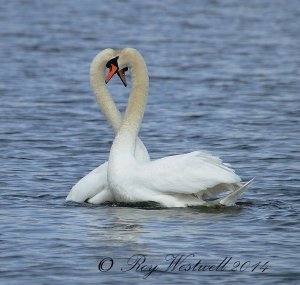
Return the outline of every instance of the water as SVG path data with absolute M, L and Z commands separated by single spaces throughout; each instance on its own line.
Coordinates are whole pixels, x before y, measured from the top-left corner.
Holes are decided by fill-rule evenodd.
M 1 179 L 0 275 L 2 284 L 174 284 L 182 282 L 188 284 L 299 284 L 299 188 L 300 40 L 300 7 L 298 1 L 149 1 L 26 1 L 1 1 L 0 18 L 0 57 Z M 203 208 L 165 209 L 143 204 L 130 207 L 109 204 L 96 207 L 84 204 L 65 203 L 65 197 L 78 179 L 106 160 L 114 135 L 99 111 L 90 89 L 88 76 L 90 60 L 105 47 L 121 48 L 126 46 L 137 48 L 145 58 L 150 72 L 150 96 L 140 135 L 153 159 L 169 155 L 201 149 L 209 151 L 230 163 L 244 180 L 256 177 L 252 186 L 235 207 L 210 209 Z M 186 265 L 180 269 L 167 270 L 166 254 L 184 255 L 185 263 L 217 265 L 231 257 L 224 270 L 191 271 Z M 141 272 L 142 266 L 129 270 L 128 259 L 137 254 L 146 255 L 144 265 L 159 265 L 146 279 L 147 272 Z M 121 109 L 125 108 L 128 91 L 116 78 L 109 85 Z M 107 272 L 100 272 L 98 267 L 101 257 L 113 258 L 114 266 Z M 104 268 L 110 268 L 111 259 L 105 259 Z

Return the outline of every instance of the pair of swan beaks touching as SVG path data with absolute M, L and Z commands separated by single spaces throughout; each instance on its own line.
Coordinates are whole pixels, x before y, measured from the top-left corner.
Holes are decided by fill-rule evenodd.
M 111 49 L 106 49 L 101 52 L 93 59 L 90 69 L 90 81 L 94 93 L 101 110 L 112 127 L 116 135 L 109 154 L 109 160 L 92 171 L 80 180 L 71 190 L 67 197 L 66 201 L 83 202 L 98 204 L 106 202 L 156 202 L 165 207 L 182 207 L 202 205 L 221 205 L 232 206 L 243 192 L 252 180 L 246 183 L 242 183 L 240 178 L 228 164 L 224 164 L 220 159 L 205 152 L 197 151 L 185 154 L 170 156 L 151 161 L 147 150 L 143 143 L 138 136 L 147 100 L 149 80 L 147 69 L 144 59 L 138 51 L 132 48 L 125 48 L 118 51 Z M 124 117 L 123 119 L 109 92 L 106 84 L 116 73 L 126 87 L 125 73 L 128 69 L 131 73 L 132 87 Z M 217 198 L 220 193 L 225 193 L 225 197 Z M 110 69 L 106 76 L 106 69 Z

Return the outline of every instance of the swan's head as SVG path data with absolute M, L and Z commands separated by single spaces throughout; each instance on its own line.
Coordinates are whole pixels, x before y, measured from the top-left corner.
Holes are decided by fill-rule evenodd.
M 105 79 L 106 85 L 112 77 L 116 74 L 118 75 L 125 87 L 127 86 L 126 77 L 125 78 L 125 73 L 128 69 L 128 67 L 120 68 L 118 62 L 119 56 L 116 56 L 112 58 L 107 62 L 106 67 L 109 68 L 109 71 Z
M 107 84 L 109 80 L 116 74 L 119 76 L 125 86 L 127 86 L 126 80 L 125 73 L 128 69 L 129 68 L 133 68 L 134 65 L 138 66 L 138 63 L 142 63 L 144 64 L 144 68 L 146 71 L 146 67 L 143 59 L 139 52 L 136 49 L 132 48 L 125 48 L 119 51 L 116 51 L 116 56 L 107 62 L 107 63 L 106 67 L 110 69 L 105 81 L 106 81 Z

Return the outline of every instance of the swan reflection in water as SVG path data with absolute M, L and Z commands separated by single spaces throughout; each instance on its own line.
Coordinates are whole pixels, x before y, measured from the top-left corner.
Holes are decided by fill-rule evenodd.
M 213 208 L 209 207 L 183 208 L 179 210 L 176 208 L 163 208 L 156 204 L 147 202 L 135 204 L 134 208 L 126 203 L 106 203 L 99 207 L 93 206 L 93 209 L 80 214 L 76 206 L 73 212 L 72 219 L 78 220 L 82 220 L 82 231 L 89 231 L 87 237 L 89 240 L 87 244 L 96 249 L 103 255 L 107 255 L 111 257 L 128 257 L 134 253 L 139 254 L 161 255 L 172 253 L 172 249 L 175 248 L 180 252 L 186 252 L 186 246 L 189 245 L 189 250 L 194 246 L 199 249 L 199 240 L 207 237 L 207 233 L 218 224 L 223 224 L 230 217 L 241 215 L 242 208 L 238 207 L 223 207 L 217 206 Z M 218 243 L 219 237 L 210 238 L 210 243 L 215 247 L 214 243 Z M 110 217 L 107 219 L 103 220 L 103 216 Z

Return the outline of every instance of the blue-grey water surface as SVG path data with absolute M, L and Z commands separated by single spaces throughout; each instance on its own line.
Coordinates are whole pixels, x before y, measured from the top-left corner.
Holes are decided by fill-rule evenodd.
M 300 92 L 300 1 L 259 0 L 251 1 L 155 1 L 99 1 L 94 0 L 74 1 L 2 0 L 0 12 L 0 73 L 1 165 L 0 188 L 0 284 L 300 284 L 299 184 Z M 231 164 L 243 180 L 256 179 L 235 207 L 210 209 L 203 208 L 165 209 L 144 205 L 133 207 L 109 204 L 97 206 L 64 202 L 71 187 L 83 176 L 106 160 L 114 135 L 98 108 L 89 86 L 89 63 L 100 50 L 107 48 L 135 47 L 142 53 L 149 68 L 150 80 L 149 99 L 140 135 L 153 159 L 200 149 L 209 151 Z M 193 271 L 186 267 L 167 272 L 166 254 L 195 254 L 186 259 L 186 263 L 219 264 L 223 259 L 232 257 L 224 270 Z M 146 278 L 137 266 L 128 272 L 127 259 L 136 254 L 146 255 L 146 264 L 159 264 L 158 270 Z M 110 83 L 111 92 L 123 111 L 130 87 L 124 88 L 117 78 Z M 100 272 L 98 268 L 101 257 L 113 258 L 114 266 L 107 272 Z M 110 259 L 106 259 L 103 266 L 110 267 Z

